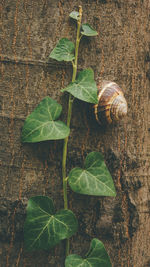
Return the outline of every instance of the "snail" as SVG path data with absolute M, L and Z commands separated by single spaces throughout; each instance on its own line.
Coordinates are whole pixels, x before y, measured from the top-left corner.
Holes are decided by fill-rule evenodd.
M 117 121 L 122 119 L 127 113 L 127 103 L 124 97 L 123 91 L 121 89 L 115 82 L 107 81 L 103 81 L 101 84 L 100 88 L 98 90 L 98 104 L 94 105 L 94 111 L 96 119 L 100 124 L 105 123 L 112 123 L 113 121 Z

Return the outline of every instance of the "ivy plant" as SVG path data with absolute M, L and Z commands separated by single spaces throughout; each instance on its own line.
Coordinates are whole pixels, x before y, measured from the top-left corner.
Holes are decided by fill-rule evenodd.
M 73 67 L 72 82 L 65 88 L 60 91 L 69 93 L 68 106 L 67 123 L 58 120 L 62 110 L 62 106 L 54 100 L 48 96 L 44 98 L 30 115 L 26 119 L 22 131 L 21 142 L 31 143 L 40 142 L 48 140 L 54 140 L 63 139 L 64 141 L 62 156 L 62 171 L 63 189 L 64 209 L 56 211 L 52 200 L 47 196 L 34 196 L 29 199 L 27 207 L 27 214 L 24 226 L 24 236 L 26 249 L 30 251 L 42 249 L 47 250 L 55 246 L 63 240 L 66 240 L 66 254 L 65 267 L 76 267 L 80 266 L 85 267 L 110 267 L 111 263 L 108 255 L 102 242 L 95 238 L 91 241 L 91 245 L 88 253 L 84 258 L 75 254 L 70 255 L 69 248 L 69 238 L 76 233 L 78 227 L 78 223 L 75 215 L 68 207 L 67 186 L 69 185 L 73 191 L 80 194 L 98 196 L 110 196 L 114 197 L 116 193 L 112 178 L 105 164 L 102 154 L 99 152 L 92 152 L 87 155 L 83 168 L 74 167 L 67 175 L 66 166 L 68 139 L 70 132 L 70 126 L 73 102 L 75 98 L 89 103 L 98 104 L 97 89 L 94 79 L 94 74 L 92 69 L 88 68 L 77 73 L 78 61 L 78 54 L 79 44 L 83 36 L 92 37 L 98 34 L 88 23 L 82 25 L 82 7 L 79 5 L 79 12 L 75 11 L 70 13 L 69 17 L 77 22 L 77 31 L 75 44 L 66 38 L 62 38 L 57 44 L 48 57 L 58 61 L 70 61 Z

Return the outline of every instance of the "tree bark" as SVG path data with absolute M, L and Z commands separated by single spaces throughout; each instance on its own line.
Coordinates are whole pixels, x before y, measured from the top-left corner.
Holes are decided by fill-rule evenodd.
M 25 219 L 27 199 L 35 195 L 46 195 L 53 198 L 56 208 L 63 208 L 62 182 L 61 175 L 62 141 L 33 144 L 22 144 L 20 140 L 21 130 L 25 119 L 43 98 L 48 95 L 63 105 L 62 121 L 66 121 L 67 103 L 68 94 L 62 95 L 59 90 L 70 83 L 72 71 L 70 64 L 58 63 L 52 60 L 46 63 L 49 54 L 55 46 L 59 39 L 66 37 L 74 42 L 76 33 L 75 24 L 69 18 L 69 13 L 77 8 L 80 3 L 83 8 L 83 22 L 88 22 L 98 31 L 99 36 L 89 39 L 83 38 L 79 50 L 79 70 L 90 67 L 94 70 L 97 83 L 102 79 L 115 81 L 123 88 L 128 104 L 128 117 L 120 123 L 103 128 L 98 125 L 91 114 L 92 106 L 78 100 L 74 102 L 71 126 L 71 134 L 69 139 L 67 171 L 76 166 L 82 166 L 86 155 L 92 151 L 99 151 L 103 153 L 108 167 L 113 177 L 117 192 L 117 198 L 83 196 L 74 193 L 68 188 L 69 200 L 69 207 L 77 216 L 79 223 L 79 229 L 77 234 L 71 238 L 71 252 L 84 256 L 87 251 L 92 238 L 96 237 L 103 241 L 112 261 L 112 266 L 117 267 L 150 267 L 150 242 L 149 231 L 150 227 L 149 206 L 149 163 L 150 147 L 149 138 L 150 125 L 148 125 L 150 68 L 149 67 L 150 56 L 149 35 L 149 22 L 150 0 L 144 0 L 88 0 L 81 1 L 47 0 L 1 0 L 1 16 L 2 20 L 1 43 L 1 70 L 2 86 L 0 90 L 1 144 L 0 156 L 1 160 L 0 215 L 0 267 L 29 267 L 54 266 L 62 267 L 64 260 L 64 243 L 49 251 L 44 251 L 29 253 L 24 250 L 23 243 L 23 224 Z

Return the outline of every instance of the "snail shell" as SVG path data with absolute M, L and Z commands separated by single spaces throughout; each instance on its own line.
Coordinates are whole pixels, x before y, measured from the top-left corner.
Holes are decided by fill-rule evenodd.
M 99 89 L 98 90 L 98 98 L 99 102 L 94 107 L 95 116 L 97 121 L 101 124 L 106 122 L 110 124 L 111 123 L 114 121 L 117 121 L 122 119 L 127 113 L 127 103 L 124 97 L 123 91 L 121 89 L 115 82 L 107 81 L 103 81 Z

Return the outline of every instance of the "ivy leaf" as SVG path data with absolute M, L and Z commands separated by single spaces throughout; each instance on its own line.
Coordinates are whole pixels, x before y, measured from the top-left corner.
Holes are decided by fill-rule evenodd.
M 54 208 L 53 201 L 49 198 L 45 196 L 36 196 L 29 199 L 27 207 L 27 216 L 24 227 L 25 246 L 27 250 L 31 251 L 41 249 L 48 249 L 54 246 L 60 242 L 60 241 L 70 237 L 77 231 L 77 221 L 75 216 L 71 210 L 61 210 L 55 213 Z
M 75 11 L 72 11 L 69 15 L 70 18 L 77 20 L 79 19 L 79 12 Z
M 47 96 L 40 103 L 35 109 L 26 119 L 23 127 L 22 134 L 21 138 L 22 142 L 27 142 L 31 143 L 43 141 L 48 140 L 52 140 L 63 139 L 69 135 L 70 130 L 62 121 L 58 121 L 57 119 L 60 115 L 63 107 L 54 100 Z
M 68 180 L 70 186 L 73 191 L 82 194 L 100 196 L 116 196 L 116 194 L 114 184 L 111 176 L 107 168 L 103 159 L 103 156 L 98 152 L 92 152 L 90 153 L 89 153 L 85 160 L 85 168 L 83 169 L 79 168 L 75 168 L 70 171 Z
M 78 266 L 87 267 L 110 267 L 112 266 L 108 255 L 102 242 L 99 240 L 95 238 L 91 242 L 90 250 L 85 258 L 82 258 L 81 256 L 74 254 L 67 256 L 66 260 L 65 261 L 65 267 L 80 267 Z
M 62 38 L 56 46 L 52 51 L 49 56 L 49 57 L 54 59 L 58 61 L 71 61 L 75 58 L 74 53 L 75 48 L 74 43 L 69 40 L 66 38 Z
M 82 24 L 82 30 L 84 31 L 81 31 L 81 34 L 87 36 L 92 36 L 90 37 L 98 35 L 98 32 L 93 29 L 87 22 L 86 24 Z
M 70 83 L 70 85 L 60 91 L 64 92 L 66 91 L 72 94 L 75 97 L 86 102 L 97 104 L 98 103 L 97 90 L 96 84 L 94 80 L 94 73 L 92 69 L 86 69 L 80 72 L 79 73 L 75 82 Z

